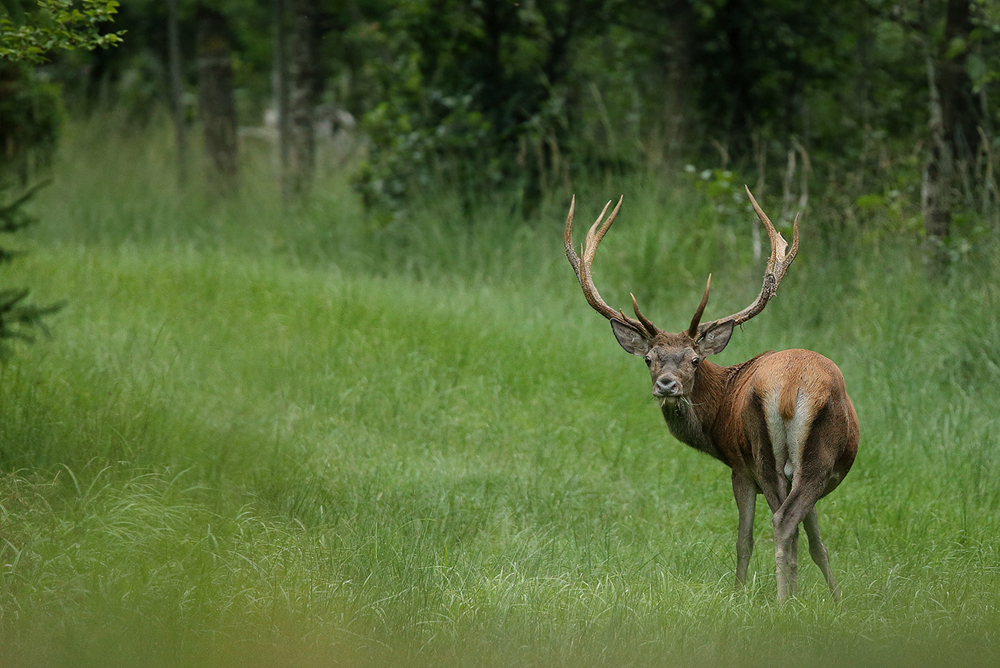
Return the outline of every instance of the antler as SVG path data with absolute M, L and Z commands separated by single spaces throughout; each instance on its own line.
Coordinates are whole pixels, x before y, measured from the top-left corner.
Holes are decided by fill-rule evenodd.
M 753 303 L 736 314 L 707 323 L 698 327 L 697 323 L 708 295 L 709 286 L 707 285 L 702 305 L 692 322 L 689 332 L 693 332 L 697 329 L 704 331 L 719 323 L 731 320 L 737 325 L 741 325 L 761 312 L 774 294 L 783 277 L 796 255 L 799 245 L 798 225 L 800 214 L 796 215 L 793 226 L 793 241 L 789 251 L 787 243 L 776 229 L 756 201 L 748 187 L 745 186 L 750 201 L 758 217 L 766 229 L 770 240 L 771 252 L 766 269 L 760 294 Z
M 575 208 L 575 194 L 572 199 L 567 219 L 564 237 L 566 255 L 575 272 L 588 303 L 599 313 L 608 319 L 620 322 L 651 338 L 661 331 L 642 314 L 638 307 L 635 297 L 631 295 L 634 310 L 638 320 L 626 316 L 623 311 L 613 309 L 602 299 L 593 283 L 591 268 L 597 248 L 614 221 L 622 204 L 623 195 L 607 220 L 602 223 L 611 201 L 606 204 L 600 215 L 588 232 L 584 243 L 581 248 L 582 260 L 573 247 L 572 226 Z

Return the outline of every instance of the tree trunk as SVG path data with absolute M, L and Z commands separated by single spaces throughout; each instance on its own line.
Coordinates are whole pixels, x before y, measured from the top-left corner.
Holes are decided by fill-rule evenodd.
M 926 58 L 929 93 L 929 118 L 928 127 L 931 137 L 929 153 L 923 174 L 921 194 L 921 206 L 926 234 L 930 239 L 944 240 L 950 235 L 951 216 L 950 195 L 953 170 L 953 158 L 950 146 L 945 138 L 941 102 L 936 82 L 935 64 L 929 53 Z
M 175 136 L 177 156 L 177 176 L 179 185 L 185 185 L 187 178 L 187 145 L 184 108 L 183 103 L 183 81 L 179 38 L 178 11 L 177 0 L 168 0 L 168 39 L 171 109 L 175 131 Z
M 970 0 L 947 0 L 944 40 L 935 59 L 928 48 L 927 62 L 928 74 L 930 147 L 924 174 L 921 200 L 926 234 L 932 239 L 945 239 L 950 235 L 954 194 L 956 190 L 956 170 L 969 165 L 977 154 L 980 140 L 978 128 L 981 122 L 980 111 L 965 67 L 972 28 Z M 971 187 L 968 183 L 966 195 L 971 195 Z
M 690 90 L 692 83 L 692 48 L 695 23 L 690 4 L 685 1 L 671 3 L 669 15 L 671 16 L 671 37 L 664 46 L 667 63 L 667 87 L 670 94 L 665 106 L 666 132 L 666 161 L 672 167 L 676 167 L 684 154 L 690 106 Z
M 199 108 L 204 128 L 204 140 L 209 166 L 208 181 L 215 195 L 223 195 L 231 193 L 237 185 L 238 167 L 237 119 L 233 89 L 232 53 L 227 21 L 224 16 L 214 10 L 200 8 L 198 14 L 198 25 Z
M 288 111 L 289 147 L 289 190 L 297 199 L 307 196 L 312 184 L 316 163 L 316 146 L 314 124 L 314 113 L 319 92 L 318 45 L 317 31 L 318 9 L 316 0 L 292 0 L 293 16 Z
M 273 89 L 275 100 L 275 109 L 277 113 L 278 148 L 278 169 L 282 203 L 286 207 L 292 198 L 288 181 L 289 169 L 289 94 L 288 85 L 289 77 L 287 51 L 287 13 L 285 0 L 274 0 L 273 9 L 274 36 L 273 81 Z
M 948 0 L 943 49 L 937 68 L 937 82 L 940 98 L 944 141 L 950 146 L 953 157 L 957 160 L 970 160 L 976 155 L 979 139 L 977 127 L 980 123 L 978 104 L 972 89 L 972 83 L 967 73 L 966 65 L 970 35 L 973 28 L 971 17 L 970 0 Z

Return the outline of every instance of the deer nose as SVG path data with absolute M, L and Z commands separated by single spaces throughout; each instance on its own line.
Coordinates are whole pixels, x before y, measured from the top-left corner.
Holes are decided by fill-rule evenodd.
M 653 393 L 655 396 L 662 397 L 676 396 L 680 391 L 680 385 L 677 380 L 665 376 L 657 379 L 654 384 Z

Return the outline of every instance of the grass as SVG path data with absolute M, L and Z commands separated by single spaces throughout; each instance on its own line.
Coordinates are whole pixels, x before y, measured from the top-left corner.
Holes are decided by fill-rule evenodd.
M 164 136 L 114 134 L 98 122 L 77 126 L 56 167 L 57 183 L 36 206 L 44 222 L 25 243 L 32 253 L 3 269 L 3 282 L 31 285 L 37 301 L 68 299 L 49 339 L 21 349 L 0 371 L 0 663 L 19 666 L 522 665 L 552 666 L 845 664 L 997 665 L 1000 621 L 1000 347 L 998 261 L 990 248 L 932 282 L 905 241 L 824 248 L 813 231 L 769 311 L 739 332 L 719 361 L 731 364 L 767 348 L 810 347 L 840 364 L 862 421 L 861 454 L 844 484 L 820 505 L 821 524 L 845 598 L 841 606 L 830 601 L 817 568 L 804 560 L 798 601 L 776 605 L 769 517 L 760 506 L 749 588 L 733 591 L 735 511 L 726 469 L 671 439 L 651 399 L 642 365 L 620 352 L 602 319 L 587 307 L 561 255 L 562 201 L 523 221 L 502 206 L 489 209 L 471 227 L 444 198 L 384 228 L 365 221 L 339 172 L 325 175 L 318 202 L 294 214 L 280 214 L 262 161 L 248 163 L 244 199 L 220 206 L 172 184 Z M 597 279 L 609 303 L 623 303 L 630 288 L 663 327 L 679 329 L 691 315 L 707 269 L 717 272 L 708 318 L 751 301 L 761 269 L 709 231 L 685 229 L 692 201 L 646 181 L 593 185 L 579 201 L 581 222 L 594 215 L 608 190 L 628 193 L 621 221 L 598 258 Z

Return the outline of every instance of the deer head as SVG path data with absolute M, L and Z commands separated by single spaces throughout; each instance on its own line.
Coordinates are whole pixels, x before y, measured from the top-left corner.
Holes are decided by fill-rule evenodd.
M 589 231 L 579 256 L 572 245 L 572 225 L 575 208 L 575 196 L 568 214 L 564 237 L 566 253 L 588 302 L 597 312 L 609 319 L 615 336 L 622 348 L 631 354 L 643 357 L 650 371 L 654 395 L 664 404 L 688 398 L 693 390 L 699 367 L 705 357 L 721 352 L 727 346 L 735 326 L 743 324 L 761 312 L 775 292 L 798 250 L 798 216 L 795 221 L 791 248 L 775 228 L 747 187 L 747 194 L 757 215 L 768 232 L 771 250 L 760 293 L 754 302 L 738 313 L 706 323 L 700 322 L 709 297 L 711 281 L 710 275 L 701 301 L 687 329 L 676 334 L 661 330 L 643 315 L 633 295 L 632 303 L 636 318 L 627 317 L 623 311 L 611 308 L 601 297 L 593 283 L 592 264 L 599 244 L 615 220 L 622 203 L 623 196 L 605 221 L 610 200 Z

